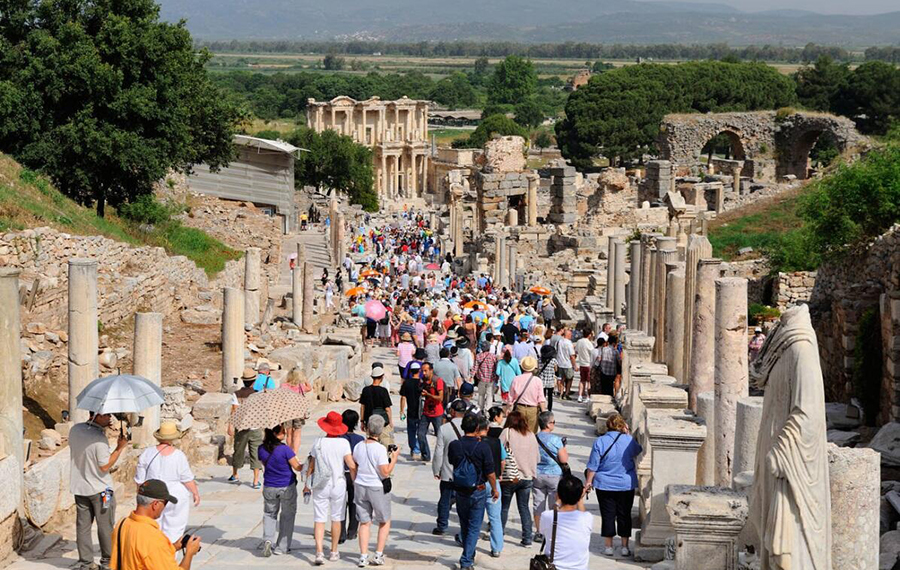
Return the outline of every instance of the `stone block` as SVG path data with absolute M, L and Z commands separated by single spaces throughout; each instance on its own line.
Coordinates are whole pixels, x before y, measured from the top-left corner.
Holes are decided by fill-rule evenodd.
M 880 453 L 882 466 L 887 467 L 900 467 L 900 423 L 895 422 L 891 422 L 882 427 L 868 445 L 868 447 Z
M 827 448 L 831 504 L 832 564 L 834 569 L 861 570 L 872 570 L 879 564 L 877 539 L 879 526 L 880 483 L 880 467 L 878 454 L 869 449 L 858 449 L 842 448 L 829 444 Z
M 0 520 L 4 519 L 11 514 L 15 512 L 18 507 L 21 497 L 21 466 L 16 456 L 10 455 L 0 459 L 0 481 L 4 481 L 4 492 L 0 494 Z
M 738 566 L 738 547 L 737 540 L 749 513 L 749 509 L 746 495 L 728 488 L 681 485 L 670 485 L 666 492 L 666 508 L 675 531 L 675 570 L 736 570 Z
M 60 453 L 37 463 L 24 473 L 24 503 L 26 515 L 31 522 L 39 527 L 45 526 L 57 512 L 63 481 L 63 469 L 62 462 L 56 458 Z
M 232 394 L 216 392 L 208 392 L 201 396 L 193 406 L 191 413 L 194 419 L 208 423 L 212 426 L 217 424 L 223 418 L 228 419 L 231 413 L 232 399 Z

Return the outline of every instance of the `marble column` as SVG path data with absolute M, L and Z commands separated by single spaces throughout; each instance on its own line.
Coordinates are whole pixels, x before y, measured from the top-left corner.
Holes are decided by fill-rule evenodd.
M 653 255 L 653 251 L 655 247 L 655 240 L 662 234 L 654 233 L 641 234 L 641 254 L 640 259 L 641 263 L 640 280 L 640 299 L 638 316 L 639 322 L 637 328 L 641 330 L 645 333 L 652 336 L 652 330 L 650 324 L 651 320 L 650 316 L 652 309 L 652 273 L 655 266 Z
M 15 470 L 16 480 L 5 482 L 5 492 L 19 497 L 22 487 L 22 474 L 24 463 L 23 438 L 24 423 L 22 402 L 23 394 L 21 348 L 21 330 L 18 275 L 20 270 L 14 268 L 0 268 L 0 416 L 4 421 L 0 422 L 0 457 L 7 456 L 15 457 L 18 464 Z
M 716 291 L 715 282 L 721 275 L 721 259 L 700 259 L 695 282 L 694 307 L 692 318 L 692 350 L 690 366 L 688 373 L 689 395 L 689 408 L 697 412 L 697 394 L 714 390 L 715 344 L 715 325 Z
M 245 325 L 255 326 L 259 324 L 260 314 L 260 291 L 261 269 L 261 252 L 260 248 L 254 247 L 246 249 L 245 256 L 244 291 L 245 309 Z M 340 265 L 341 260 L 337 258 L 337 265 Z
M 506 246 L 506 237 L 501 235 L 500 238 L 497 261 L 498 267 L 498 286 L 502 288 L 508 286 L 508 250 Z
M 614 318 L 616 314 L 615 301 L 615 284 L 616 266 L 615 243 L 616 239 L 611 236 L 608 239 L 607 266 L 606 294 L 605 299 L 606 308 L 613 312 Z
M 675 377 L 679 384 L 684 383 L 684 377 L 682 364 L 683 360 L 684 338 L 684 303 L 685 271 L 682 262 L 667 264 L 666 314 L 665 357 L 669 375 Z
M 617 320 L 621 320 L 624 315 L 623 307 L 626 306 L 625 288 L 626 280 L 626 244 L 621 239 L 616 239 L 614 243 L 615 270 L 614 279 L 614 301 L 613 306 L 614 316 Z
M 508 227 L 513 227 L 518 226 L 518 212 L 515 208 L 511 208 L 507 210 L 507 218 L 506 222 Z
M 462 257 L 464 254 L 464 214 L 461 203 L 456 203 L 456 221 L 454 239 L 454 257 Z
M 630 242 L 630 254 L 631 258 L 630 262 L 629 289 L 626 320 L 629 329 L 636 330 L 639 328 L 640 299 L 642 283 L 640 282 L 642 248 L 639 240 L 634 240 Z
M 754 472 L 757 447 L 757 443 L 762 418 L 763 402 L 763 397 L 748 397 L 738 399 L 736 411 L 733 481 L 740 473 Z
M 501 270 L 504 246 L 504 239 L 502 234 L 496 233 L 494 238 L 495 242 L 494 261 L 494 270 L 493 275 L 494 287 L 499 288 L 501 285 Z
M 675 239 L 670 237 L 657 238 L 656 269 L 654 273 L 655 287 L 654 293 L 653 331 L 656 341 L 654 360 L 659 363 L 665 360 L 666 310 L 667 264 L 677 261 L 678 254 L 675 248 Z
M 632 395 L 633 388 L 631 379 L 633 366 L 650 363 L 651 355 L 654 339 L 645 335 L 643 332 L 635 329 L 627 329 L 626 332 L 624 342 L 625 349 L 622 354 L 622 380 L 621 384 L 622 396 L 622 404 L 623 412 L 630 409 L 629 401 Z
M 527 208 L 528 218 L 527 222 L 529 227 L 537 227 L 537 194 L 539 183 L 539 177 L 529 175 L 528 178 L 527 201 Z
M 507 255 L 509 279 L 509 285 L 512 290 L 515 290 L 517 282 L 516 283 L 517 269 L 517 242 L 511 241 L 508 245 Z
M 879 532 L 881 489 L 880 454 L 868 448 L 842 448 L 829 443 L 827 447 L 831 504 L 832 566 L 835 570 L 876 570 L 879 566 Z
M 223 293 L 222 338 L 222 391 L 231 393 L 240 388 L 240 378 L 243 370 L 245 337 L 244 326 L 244 307 L 243 290 L 232 287 L 225 287 Z
M 694 303 L 696 291 L 697 271 L 700 260 L 710 258 L 712 254 L 712 246 L 706 237 L 694 235 L 692 232 L 687 238 L 687 243 L 685 251 L 685 292 L 683 304 L 684 308 L 684 343 L 682 365 L 684 373 L 683 383 L 689 383 L 690 373 L 691 352 L 693 348 L 693 325 Z
M 304 278 L 303 271 L 305 263 L 305 247 L 301 244 L 297 244 L 297 256 L 294 267 L 292 271 L 292 321 L 297 327 L 302 329 L 303 325 L 302 313 L 303 303 L 303 284 Z M 336 271 L 342 271 L 340 264 L 338 264 Z
M 161 366 L 163 319 L 162 313 L 136 313 L 134 324 L 134 338 L 133 373 L 149 380 L 157 386 L 161 386 Z M 159 428 L 160 420 L 160 406 L 156 405 L 139 413 L 144 417 L 141 427 L 137 428 L 133 438 L 138 445 L 147 446 L 153 443 L 153 433 Z
M 738 538 L 745 525 L 749 512 L 748 500 L 745 494 L 729 489 L 676 485 L 667 488 L 666 507 L 675 531 L 675 570 L 738 570 Z
M 749 384 L 748 372 L 747 333 L 747 279 L 734 277 L 716 279 L 715 351 L 716 451 L 716 482 L 718 486 L 731 487 L 733 474 L 737 401 L 748 396 Z
M 313 333 L 313 307 L 315 296 L 314 286 L 313 265 L 309 260 L 305 250 L 305 246 L 303 246 L 302 281 L 303 290 L 302 293 L 302 321 L 303 325 L 302 330 L 308 333 Z
M 77 395 L 92 381 L 99 376 L 98 347 L 99 342 L 98 325 L 97 282 L 98 266 L 96 260 L 80 259 L 70 259 L 68 263 L 68 388 L 69 410 L 71 421 L 75 423 L 85 422 L 88 418 L 88 411 L 76 409 Z
M 708 391 L 696 395 L 697 416 L 704 420 L 708 430 L 706 438 L 698 452 L 697 461 L 697 475 L 696 484 L 703 486 L 715 486 L 715 435 L 714 431 L 715 421 L 715 395 L 713 391 Z

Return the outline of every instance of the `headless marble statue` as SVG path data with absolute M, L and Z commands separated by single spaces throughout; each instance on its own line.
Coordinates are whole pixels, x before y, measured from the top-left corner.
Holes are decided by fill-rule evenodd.
M 750 497 L 750 521 L 760 533 L 760 570 L 831 570 L 831 523 L 829 478 L 826 448 L 826 430 L 823 382 L 816 336 L 811 324 L 808 307 L 802 304 L 787 310 L 749 369 L 751 381 L 765 392 L 762 420 L 758 439 L 754 481 Z

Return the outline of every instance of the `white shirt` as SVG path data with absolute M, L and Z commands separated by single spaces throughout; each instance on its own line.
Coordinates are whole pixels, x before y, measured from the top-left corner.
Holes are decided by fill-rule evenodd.
M 593 343 L 588 338 L 582 338 L 575 343 L 576 361 L 576 365 L 580 367 L 587 367 L 591 365 L 592 355 L 594 347 Z
M 379 466 L 385 465 L 389 464 L 386 448 L 379 443 L 371 442 L 367 440 L 354 447 L 353 458 L 358 467 L 355 483 L 364 487 L 381 488 L 382 484 L 382 480 Z
M 316 458 L 316 472 L 321 464 L 327 464 L 330 469 L 332 482 L 337 484 L 344 480 L 344 457 L 351 454 L 351 448 L 348 440 L 342 437 L 322 437 L 314 443 L 310 455 Z
M 556 345 L 557 355 L 557 363 L 559 368 L 564 368 L 571 369 L 572 367 L 571 356 L 575 354 L 573 344 L 568 338 L 560 338 Z
M 558 512 L 556 539 L 553 560 L 557 570 L 588 570 L 590 541 L 593 528 L 593 517 L 592 513 L 575 510 L 575 511 Z M 546 510 L 541 515 L 540 529 L 546 537 L 546 541 L 543 553 L 549 555 L 551 546 L 551 540 L 553 524 L 553 510 Z

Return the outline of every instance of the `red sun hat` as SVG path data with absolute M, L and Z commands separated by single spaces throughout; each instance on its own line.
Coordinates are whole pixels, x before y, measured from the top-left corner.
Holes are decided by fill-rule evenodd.
M 336 436 L 344 435 L 347 431 L 347 427 L 343 422 L 342 416 L 338 413 L 333 411 L 328 413 L 325 417 L 319 419 L 317 422 L 319 426 L 326 434 Z

